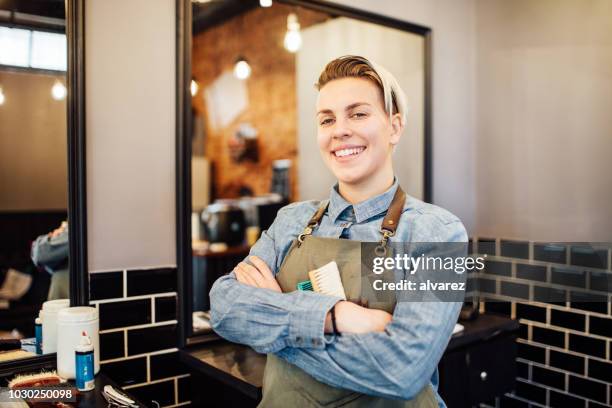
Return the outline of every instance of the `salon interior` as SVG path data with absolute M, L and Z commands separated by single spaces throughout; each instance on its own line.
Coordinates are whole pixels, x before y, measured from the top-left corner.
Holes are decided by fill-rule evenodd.
M 209 291 L 216 280 L 234 269 L 273 222 L 280 208 L 296 201 L 327 199 L 336 179 L 323 163 L 316 141 L 316 79 L 327 62 L 344 54 L 362 55 L 392 71 L 406 94 L 408 110 L 403 136 L 394 154 L 394 173 L 408 196 L 445 208 L 461 219 L 468 233 L 468 256 L 484 258 L 484 269 L 468 273 L 464 301 L 455 329 L 439 362 L 438 393 L 449 407 L 562 407 L 599 408 L 612 406 L 612 139 L 612 3 L 608 0 L 128 0 L 0 0 L 0 406 L 256 407 L 261 400 L 266 355 L 220 337 L 211 327 Z M 24 392 L 45 386 L 47 400 Z

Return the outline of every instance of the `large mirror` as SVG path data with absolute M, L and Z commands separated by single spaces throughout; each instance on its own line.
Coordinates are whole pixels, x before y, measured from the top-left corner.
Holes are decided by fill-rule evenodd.
M 326 198 L 335 180 L 322 161 L 316 143 L 315 104 L 317 93 L 313 85 L 325 64 L 335 58 L 347 54 L 362 55 L 384 66 L 394 73 L 407 95 L 409 108 L 407 124 L 402 141 L 394 154 L 403 160 L 395 160 L 395 171 L 407 193 L 429 202 L 431 188 L 430 181 L 429 52 L 429 29 L 408 23 L 322 2 L 282 1 L 226 1 L 192 2 L 191 84 L 190 142 L 184 146 L 189 153 L 191 179 L 190 186 L 191 220 L 191 261 L 185 261 L 185 275 L 185 337 L 210 332 L 208 318 L 210 286 L 218 277 L 228 272 L 247 255 L 250 247 L 271 223 L 280 207 L 294 201 Z M 179 187 L 188 183 L 186 179 L 178 179 Z
M 49 347 L 35 347 L 35 322 L 44 303 L 48 301 L 76 305 L 84 303 L 74 288 L 81 285 L 87 276 L 75 277 L 79 271 L 84 276 L 79 260 L 75 263 L 71 257 L 72 253 L 84 251 L 84 242 L 79 243 L 82 249 L 77 250 L 76 237 L 82 225 L 73 215 L 83 199 L 77 197 L 77 186 L 68 182 L 84 170 L 74 142 L 83 136 L 70 125 L 77 123 L 78 92 L 69 80 L 74 82 L 74 70 L 70 70 L 69 61 L 74 65 L 77 50 L 70 47 L 67 35 L 67 7 L 73 12 L 75 3 L 61 0 L 38 1 L 21 0 L 17 1 L 0 1 L 0 185 L 2 189 L 0 200 L 0 338 L 4 345 L 0 354 L 0 371 L 10 362 L 31 364 L 44 353 L 47 361 L 54 350 Z M 73 224 L 77 226 L 77 234 L 72 233 Z

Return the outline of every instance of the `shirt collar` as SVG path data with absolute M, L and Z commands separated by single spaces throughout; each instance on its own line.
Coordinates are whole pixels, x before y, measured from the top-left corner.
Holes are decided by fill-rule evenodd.
M 374 216 L 385 212 L 389 207 L 392 201 L 398 186 L 397 178 L 394 178 L 394 182 L 389 189 L 382 193 L 357 204 L 353 205 L 343 198 L 338 191 L 338 182 L 333 186 L 330 193 L 330 197 L 328 209 L 328 215 L 334 223 L 338 218 L 347 208 L 352 207 L 355 215 L 356 222 L 360 223 Z

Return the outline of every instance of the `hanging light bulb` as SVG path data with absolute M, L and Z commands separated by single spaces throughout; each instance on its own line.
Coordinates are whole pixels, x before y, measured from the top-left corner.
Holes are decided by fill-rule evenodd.
M 51 91 L 53 99 L 58 100 L 58 101 L 62 100 L 66 97 L 67 91 L 65 86 L 58 80 L 54 83 L 54 84 Z
M 197 94 L 199 87 L 197 82 L 193 79 L 192 78 L 190 85 L 190 90 L 192 97 L 195 97 L 196 93 Z
M 3 90 L 0 86 L 0 105 L 3 105 L 5 101 L 5 96 L 3 92 Z
M 237 78 L 242 80 L 246 79 L 250 76 L 251 72 L 251 68 L 248 62 L 244 57 L 241 56 L 237 58 L 234 68 L 234 74 Z
M 272 5 L 272 0 L 260 0 L 259 2 L 261 7 L 271 7 Z
M 300 32 L 300 25 L 298 21 L 297 15 L 294 13 L 290 13 L 287 18 L 287 31 L 285 35 L 284 42 L 284 47 L 289 51 L 293 53 L 297 52 L 300 48 L 302 44 L 302 40 Z

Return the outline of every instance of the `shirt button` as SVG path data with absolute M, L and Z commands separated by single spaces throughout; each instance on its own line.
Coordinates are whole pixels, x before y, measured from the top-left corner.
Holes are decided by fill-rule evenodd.
M 316 339 L 312 339 L 312 344 L 315 345 L 319 345 L 321 344 L 320 340 Z
M 300 337 L 296 337 L 296 341 L 297 343 L 301 343 L 302 342 L 302 338 Z

